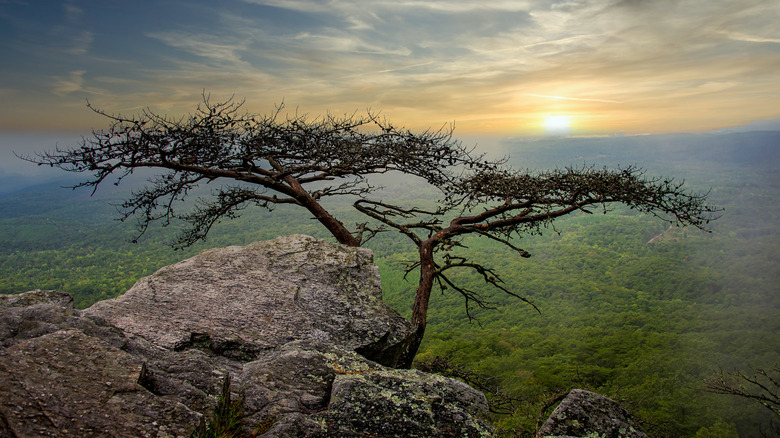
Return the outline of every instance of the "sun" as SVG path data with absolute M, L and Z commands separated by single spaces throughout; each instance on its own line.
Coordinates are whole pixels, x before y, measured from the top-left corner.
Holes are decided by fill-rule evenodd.
M 568 135 L 571 129 L 570 126 L 571 121 L 571 117 L 566 115 L 548 115 L 542 125 L 545 129 L 546 134 L 551 135 Z

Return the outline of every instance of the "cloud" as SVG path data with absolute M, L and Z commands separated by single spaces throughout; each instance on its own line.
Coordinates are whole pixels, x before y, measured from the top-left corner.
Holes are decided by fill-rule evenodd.
M 400 10 L 413 11 L 426 9 L 430 10 L 448 12 L 468 12 L 488 9 L 506 11 L 519 11 L 528 10 L 533 2 L 529 1 L 509 0 L 498 0 L 490 2 L 485 2 L 481 0 L 440 1 L 424 0 L 406 1 L 388 0 L 243 0 L 247 3 L 262 5 L 298 11 L 315 13 L 332 12 L 344 15 L 363 14 L 374 14 L 379 17 L 382 12 L 389 10 Z
M 84 13 L 83 9 L 80 8 L 71 4 L 63 5 L 66 20 L 71 23 L 76 24 L 81 23 Z
M 525 95 L 532 97 L 538 97 L 552 99 L 564 100 L 581 101 L 592 102 L 615 103 L 622 103 L 621 101 L 605 99 L 589 98 L 582 98 L 561 96 L 541 95 L 540 94 L 526 93 Z
M 654 107 L 684 111 L 696 102 L 720 100 L 744 107 L 732 97 L 740 93 L 757 97 L 760 89 L 777 89 L 780 5 L 774 0 L 559 0 L 493 0 L 243 0 L 228 8 L 202 0 L 194 0 L 183 13 L 178 2 L 166 2 L 160 9 L 181 19 L 132 21 L 140 16 L 130 5 L 81 9 L 69 1 L 24 35 L 26 39 L 5 47 L 17 57 L 37 50 L 37 57 L 26 64 L 46 66 L 42 73 L 57 96 L 67 97 L 76 92 L 106 92 L 106 102 L 123 109 L 153 105 L 176 112 L 187 111 L 196 103 L 202 90 L 248 98 L 248 104 L 286 101 L 292 105 L 305 105 L 313 112 L 373 107 L 389 113 L 396 111 L 416 124 L 435 125 L 442 121 L 467 120 L 487 127 L 489 120 L 504 121 L 542 112 L 591 111 L 597 117 L 643 118 L 628 113 Z M 110 10 L 126 14 L 83 23 Z M 115 34 L 106 22 L 125 26 Z M 6 19 L 7 27 L 21 28 Z M 17 30 L 6 35 L 23 35 Z
M 780 43 L 780 38 L 774 38 L 751 35 L 743 33 L 737 32 L 724 32 L 723 34 L 729 38 L 734 40 L 741 41 L 761 43 Z
M 300 41 L 302 49 L 305 45 L 306 50 L 314 50 L 322 52 L 351 52 L 364 54 L 383 55 L 408 56 L 412 53 L 408 48 L 402 47 L 396 47 L 365 42 L 360 38 L 341 33 L 333 35 L 321 34 L 313 34 L 306 32 L 293 36 L 292 41 Z
M 93 33 L 88 31 L 84 31 L 71 37 L 71 46 L 65 50 L 67 53 L 75 55 L 83 55 L 87 54 L 91 46 L 94 39 Z
M 79 70 L 75 71 L 71 71 L 68 77 L 55 77 L 52 86 L 52 91 L 59 96 L 66 96 L 74 92 L 83 91 L 84 79 L 85 70 Z
M 226 62 L 230 64 L 244 64 L 240 52 L 246 50 L 246 42 L 232 36 L 222 37 L 215 35 L 211 35 L 204 33 L 194 33 L 182 31 L 169 31 L 165 32 L 154 32 L 145 34 L 147 37 L 156 39 L 168 45 L 213 62 Z
M 240 65 L 233 81 L 252 83 L 251 76 L 262 72 L 263 96 L 316 106 L 343 107 L 375 106 L 412 109 L 419 115 L 475 120 L 509 111 L 525 111 L 524 101 L 563 105 L 606 105 L 639 108 L 641 103 L 666 98 L 680 99 L 739 90 L 736 69 L 728 67 L 729 54 L 723 52 L 722 41 L 733 41 L 736 34 L 724 35 L 724 28 L 734 33 L 744 25 L 738 14 L 762 21 L 758 6 L 731 1 L 617 1 L 609 0 L 552 2 L 544 1 L 456 1 L 244 0 L 247 5 L 260 5 L 286 11 L 285 18 L 307 24 L 304 30 L 284 22 L 255 21 L 246 14 L 230 24 L 231 34 L 210 35 L 172 32 L 154 35 L 168 44 L 212 60 L 213 64 Z M 768 27 L 752 25 L 766 36 Z M 257 86 L 249 94 L 259 94 Z

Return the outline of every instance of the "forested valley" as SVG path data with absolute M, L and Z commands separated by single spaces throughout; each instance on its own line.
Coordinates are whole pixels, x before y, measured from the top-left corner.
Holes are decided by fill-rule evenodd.
M 705 382 L 721 370 L 771 368 L 780 362 L 780 266 L 780 132 L 747 133 L 564 139 L 506 140 L 489 148 L 491 156 L 508 156 L 512 167 L 542 169 L 572 165 L 621 166 L 635 164 L 647 169 L 647 174 L 685 179 L 688 189 L 709 193 L 709 202 L 724 208 L 720 219 L 711 224 L 712 233 L 671 227 L 660 219 L 618 206 L 604 214 L 576 214 L 558 221 L 542 235 L 526 236 L 515 243 L 532 254 L 531 259 L 517 257 L 508 247 L 482 239 L 466 240 L 470 256 L 497 270 L 510 290 L 531 300 L 541 312 L 517 299 L 483 285 L 480 279 L 464 271 L 459 280 L 489 297 L 493 307 L 472 309 L 473 321 L 466 316 L 462 296 L 447 290 L 432 297 L 426 338 L 416 360 L 421 367 L 444 363 L 447 370 L 468 373 L 484 384 L 499 411 L 494 420 L 504 436 L 531 436 L 557 398 L 572 388 L 590 389 L 620 401 L 636 416 L 651 435 L 677 437 L 769 437 L 778 417 L 754 401 L 707 392 Z M 245 209 L 240 218 L 217 225 L 205 242 L 177 252 L 167 246 L 177 226 L 149 230 L 136 245 L 133 222 L 117 222 L 114 204 L 122 202 L 129 188 L 98 191 L 97 195 L 60 188 L 74 181 L 62 178 L 0 195 L 0 293 L 16 293 L 38 288 L 67 291 L 73 295 L 79 309 L 123 293 L 139 278 L 210 247 L 239 245 L 297 232 L 327 239 L 329 234 L 300 210 L 282 206 L 272 211 Z M 369 242 L 381 271 L 385 300 L 403 315 L 409 317 L 416 283 L 412 273 L 404 279 L 404 266 L 415 259 L 415 248 L 401 236 L 387 232 Z M 432 205 L 436 191 L 387 177 L 382 196 L 415 205 Z M 329 206 L 351 222 L 364 220 L 344 202 Z

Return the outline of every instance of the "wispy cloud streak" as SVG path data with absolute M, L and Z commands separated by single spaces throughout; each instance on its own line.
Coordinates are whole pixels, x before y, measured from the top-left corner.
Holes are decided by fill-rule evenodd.
M 559 96 L 544 95 L 538 94 L 527 93 L 523 95 L 532 97 L 549 98 L 549 99 L 564 100 L 578 101 L 591 102 L 616 103 L 623 103 L 623 102 L 614 100 L 591 98 L 582 98 Z

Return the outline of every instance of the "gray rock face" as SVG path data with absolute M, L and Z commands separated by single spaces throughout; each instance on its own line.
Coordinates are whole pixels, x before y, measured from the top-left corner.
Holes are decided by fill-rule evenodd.
M 393 363 L 411 330 L 410 325 L 382 303 L 377 270 L 367 250 L 343 247 L 304 236 L 290 236 L 252 245 L 213 250 L 161 270 L 139 282 L 123 296 L 79 312 L 62 293 L 35 291 L 0 299 L 0 436 L 48 437 L 53 436 L 190 437 L 202 418 L 211 418 L 224 376 L 231 376 L 233 396 L 243 401 L 245 435 L 269 437 L 396 436 L 490 436 L 491 428 L 483 420 L 488 408 L 484 395 L 458 381 L 413 370 L 393 370 L 377 362 Z
M 578 389 L 573 389 L 554 411 L 538 431 L 538 437 L 589 437 L 596 436 L 606 438 L 647 438 L 647 435 L 634 426 L 627 411 L 615 401 L 595 393 Z
M 128 341 L 120 330 L 99 318 L 84 318 L 81 313 L 72 307 L 72 299 L 63 306 L 55 304 L 33 304 L 26 307 L 19 306 L 18 303 L 33 302 L 37 303 L 38 290 L 5 297 L 14 298 L 13 300 L 0 300 L 0 348 L 8 347 L 29 339 L 35 338 L 64 329 L 77 329 L 89 335 L 105 340 L 117 348 L 123 348 Z M 10 308 L 4 305 L 11 304 Z
M 389 366 L 394 365 L 406 340 L 412 333 L 410 324 L 382 302 L 380 279 L 370 249 L 344 247 L 299 234 L 239 247 L 215 249 L 162 269 L 140 281 L 121 297 L 97 303 L 84 312 L 102 317 L 129 335 L 142 338 L 165 349 L 180 350 L 199 345 L 214 349 L 220 354 L 247 360 L 255 359 L 260 352 L 270 350 L 293 340 L 309 340 L 337 345 L 346 349 L 359 351 L 368 357 Z
M 137 384 L 143 364 L 139 359 L 111 346 L 107 343 L 77 330 L 62 330 L 19 343 L 0 352 L 0 410 L 4 421 L 0 422 L 0 435 L 12 437 L 103 437 L 108 436 L 133 437 L 187 437 L 200 416 L 182 404 L 175 401 L 156 396 Z
M 74 300 L 68 293 L 51 290 L 45 290 L 37 289 L 22 294 L 0 295 L 0 307 L 24 307 L 39 304 L 52 304 L 68 308 L 74 308 Z

